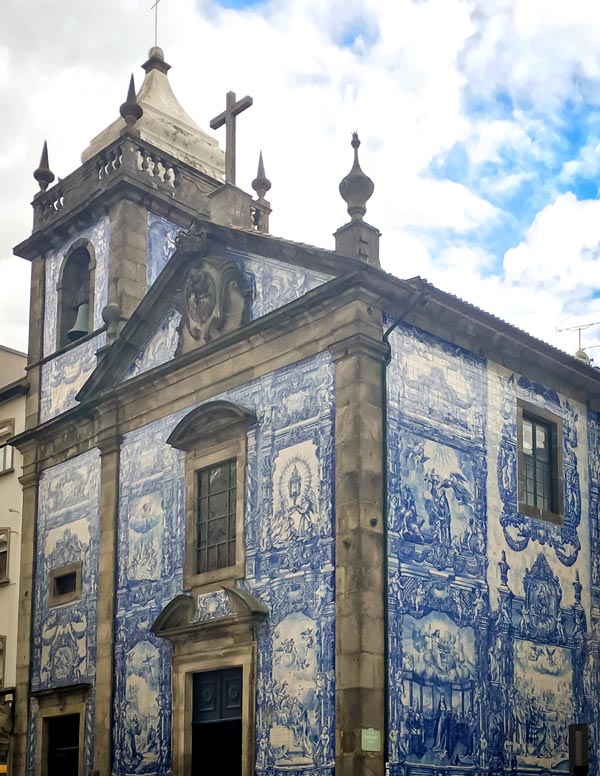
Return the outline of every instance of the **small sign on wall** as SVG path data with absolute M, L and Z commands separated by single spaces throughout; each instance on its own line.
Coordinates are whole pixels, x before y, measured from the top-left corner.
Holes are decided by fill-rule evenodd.
M 587 724 L 571 724 L 569 727 L 569 759 L 570 773 L 574 776 L 586 776 L 589 771 L 589 733 Z
M 379 753 L 382 751 L 381 740 L 381 733 L 379 730 L 372 728 L 363 728 L 361 731 L 361 748 L 363 752 Z

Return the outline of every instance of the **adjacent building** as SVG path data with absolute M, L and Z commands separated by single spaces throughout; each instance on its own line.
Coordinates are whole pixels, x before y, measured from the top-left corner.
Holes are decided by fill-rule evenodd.
M 261 161 L 252 197 L 235 185 L 234 147 L 221 151 L 214 138 L 197 127 L 171 93 L 163 52 L 153 48 L 139 95 L 131 87 L 119 119 L 92 141 L 78 170 L 54 185 L 46 150 L 36 172 L 33 233 L 14 250 L 33 264 L 26 430 L 13 441 L 24 455 L 24 493 L 14 774 L 244 774 L 310 776 L 377 774 L 413 775 L 567 772 L 567 725 L 589 722 L 593 764 L 597 764 L 600 579 L 599 491 L 600 377 L 598 371 L 416 277 L 398 280 L 379 268 L 379 231 L 363 221 L 373 184 L 360 168 L 356 135 L 352 169 L 339 186 L 352 220 L 335 232 L 335 250 L 324 250 L 269 235 L 268 181 Z M 226 123 L 232 140 L 234 115 L 251 102 L 228 95 L 226 111 L 213 124 Z
M 12 436 L 23 431 L 25 426 L 25 398 L 27 387 L 25 368 L 28 355 L 0 345 L 0 774 L 8 770 L 10 734 L 12 727 L 12 714 L 6 699 L 12 704 L 12 695 L 7 691 L 15 686 L 16 678 L 17 624 L 20 565 L 21 523 L 22 495 L 19 480 L 21 473 L 21 455 L 8 441 Z M 3 705 L 8 713 L 2 714 Z

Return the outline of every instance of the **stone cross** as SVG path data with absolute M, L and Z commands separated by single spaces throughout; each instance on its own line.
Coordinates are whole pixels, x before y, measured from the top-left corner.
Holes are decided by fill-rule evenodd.
M 253 105 L 253 100 L 249 95 L 236 102 L 236 96 L 234 92 L 228 92 L 226 96 L 226 110 L 210 121 L 210 127 L 215 130 L 225 124 L 226 128 L 225 171 L 225 181 L 235 186 L 236 135 L 236 115 Z
M 155 47 L 159 46 L 158 45 L 157 41 L 158 21 L 158 8 L 159 2 L 162 0 L 155 0 L 154 4 L 150 7 L 155 11 Z

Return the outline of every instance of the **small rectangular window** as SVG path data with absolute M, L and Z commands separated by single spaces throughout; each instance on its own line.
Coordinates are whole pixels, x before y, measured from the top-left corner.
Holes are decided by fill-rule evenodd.
M 12 446 L 7 444 L 7 440 L 14 435 L 14 419 L 5 419 L 0 421 L 0 474 L 7 473 L 13 471 L 14 452 Z
M 0 583 L 4 583 L 9 581 L 9 539 L 10 533 L 9 529 L 0 528 Z
M 563 519 L 562 437 L 561 423 L 559 418 L 544 410 L 519 401 L 518 408 L 518 488 L 519 511 L 529 516 L 561 524 Z
M 50 575 L 50 580 L 49 605 L 54 606 L 71 602 L 81 597 L 81 562 L 76 562 L 51 570 Z
M 63 596 L 75 592 L 76 586 L 77 575 L 74 571 L 69 573 L 54 577 L 54 596 Z
M 196 574 L 232 566 L 236 564 L 236 461 L 234 459 L 198 470 L 196 474 L 197 492 L 196 519 Z

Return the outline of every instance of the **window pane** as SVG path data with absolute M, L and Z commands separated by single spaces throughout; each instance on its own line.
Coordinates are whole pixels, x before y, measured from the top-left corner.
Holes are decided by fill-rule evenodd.
M 210 520 L 227 515 L 229 503 L 227 491 L 211 496 L 209 503 L 209 510 L 208 519 Z
M 208 559 L 207 570 L 210 571 L 218 569 L 217 560 L 217 548 L 214 546 L 208 548 Z
M 533 427 L 532 422 L 528 419 L 523 419 L 523 453 L 531 453 L 533 449 Z
M 236 461 L 228 461 L 201 470 L 197 473 L 198 491 L 197 513 L 196 517 L 197 545 L 206 554 L 197 554 L 197 573 L 228 567 L 231 563 L 230 558 L 235 556 Z M 229 547 L 233 543 L 233 550 Z
M 210 473 L 210 491 L 211 495 L 217 493 L 228 490 L 229 485 L 229 467 L 226 465 L 220 465 L 213 468 Z
M 222 519 L 210 521 L 208 529 L 208 541 L 209 547 L 222 542 L 227 541 L 227 523 L 226 518 L 220 518 Z
M 218 545 L 218 568 L 225 568 L 229 565 L 228 558 L 228 546 L 226 543 Z
M 548 428 L 538 423 L 535 428 L 536 449 L 535 454 L 537 460 L 549 461 L 550 452 L 549 447 L 550 436 Z

